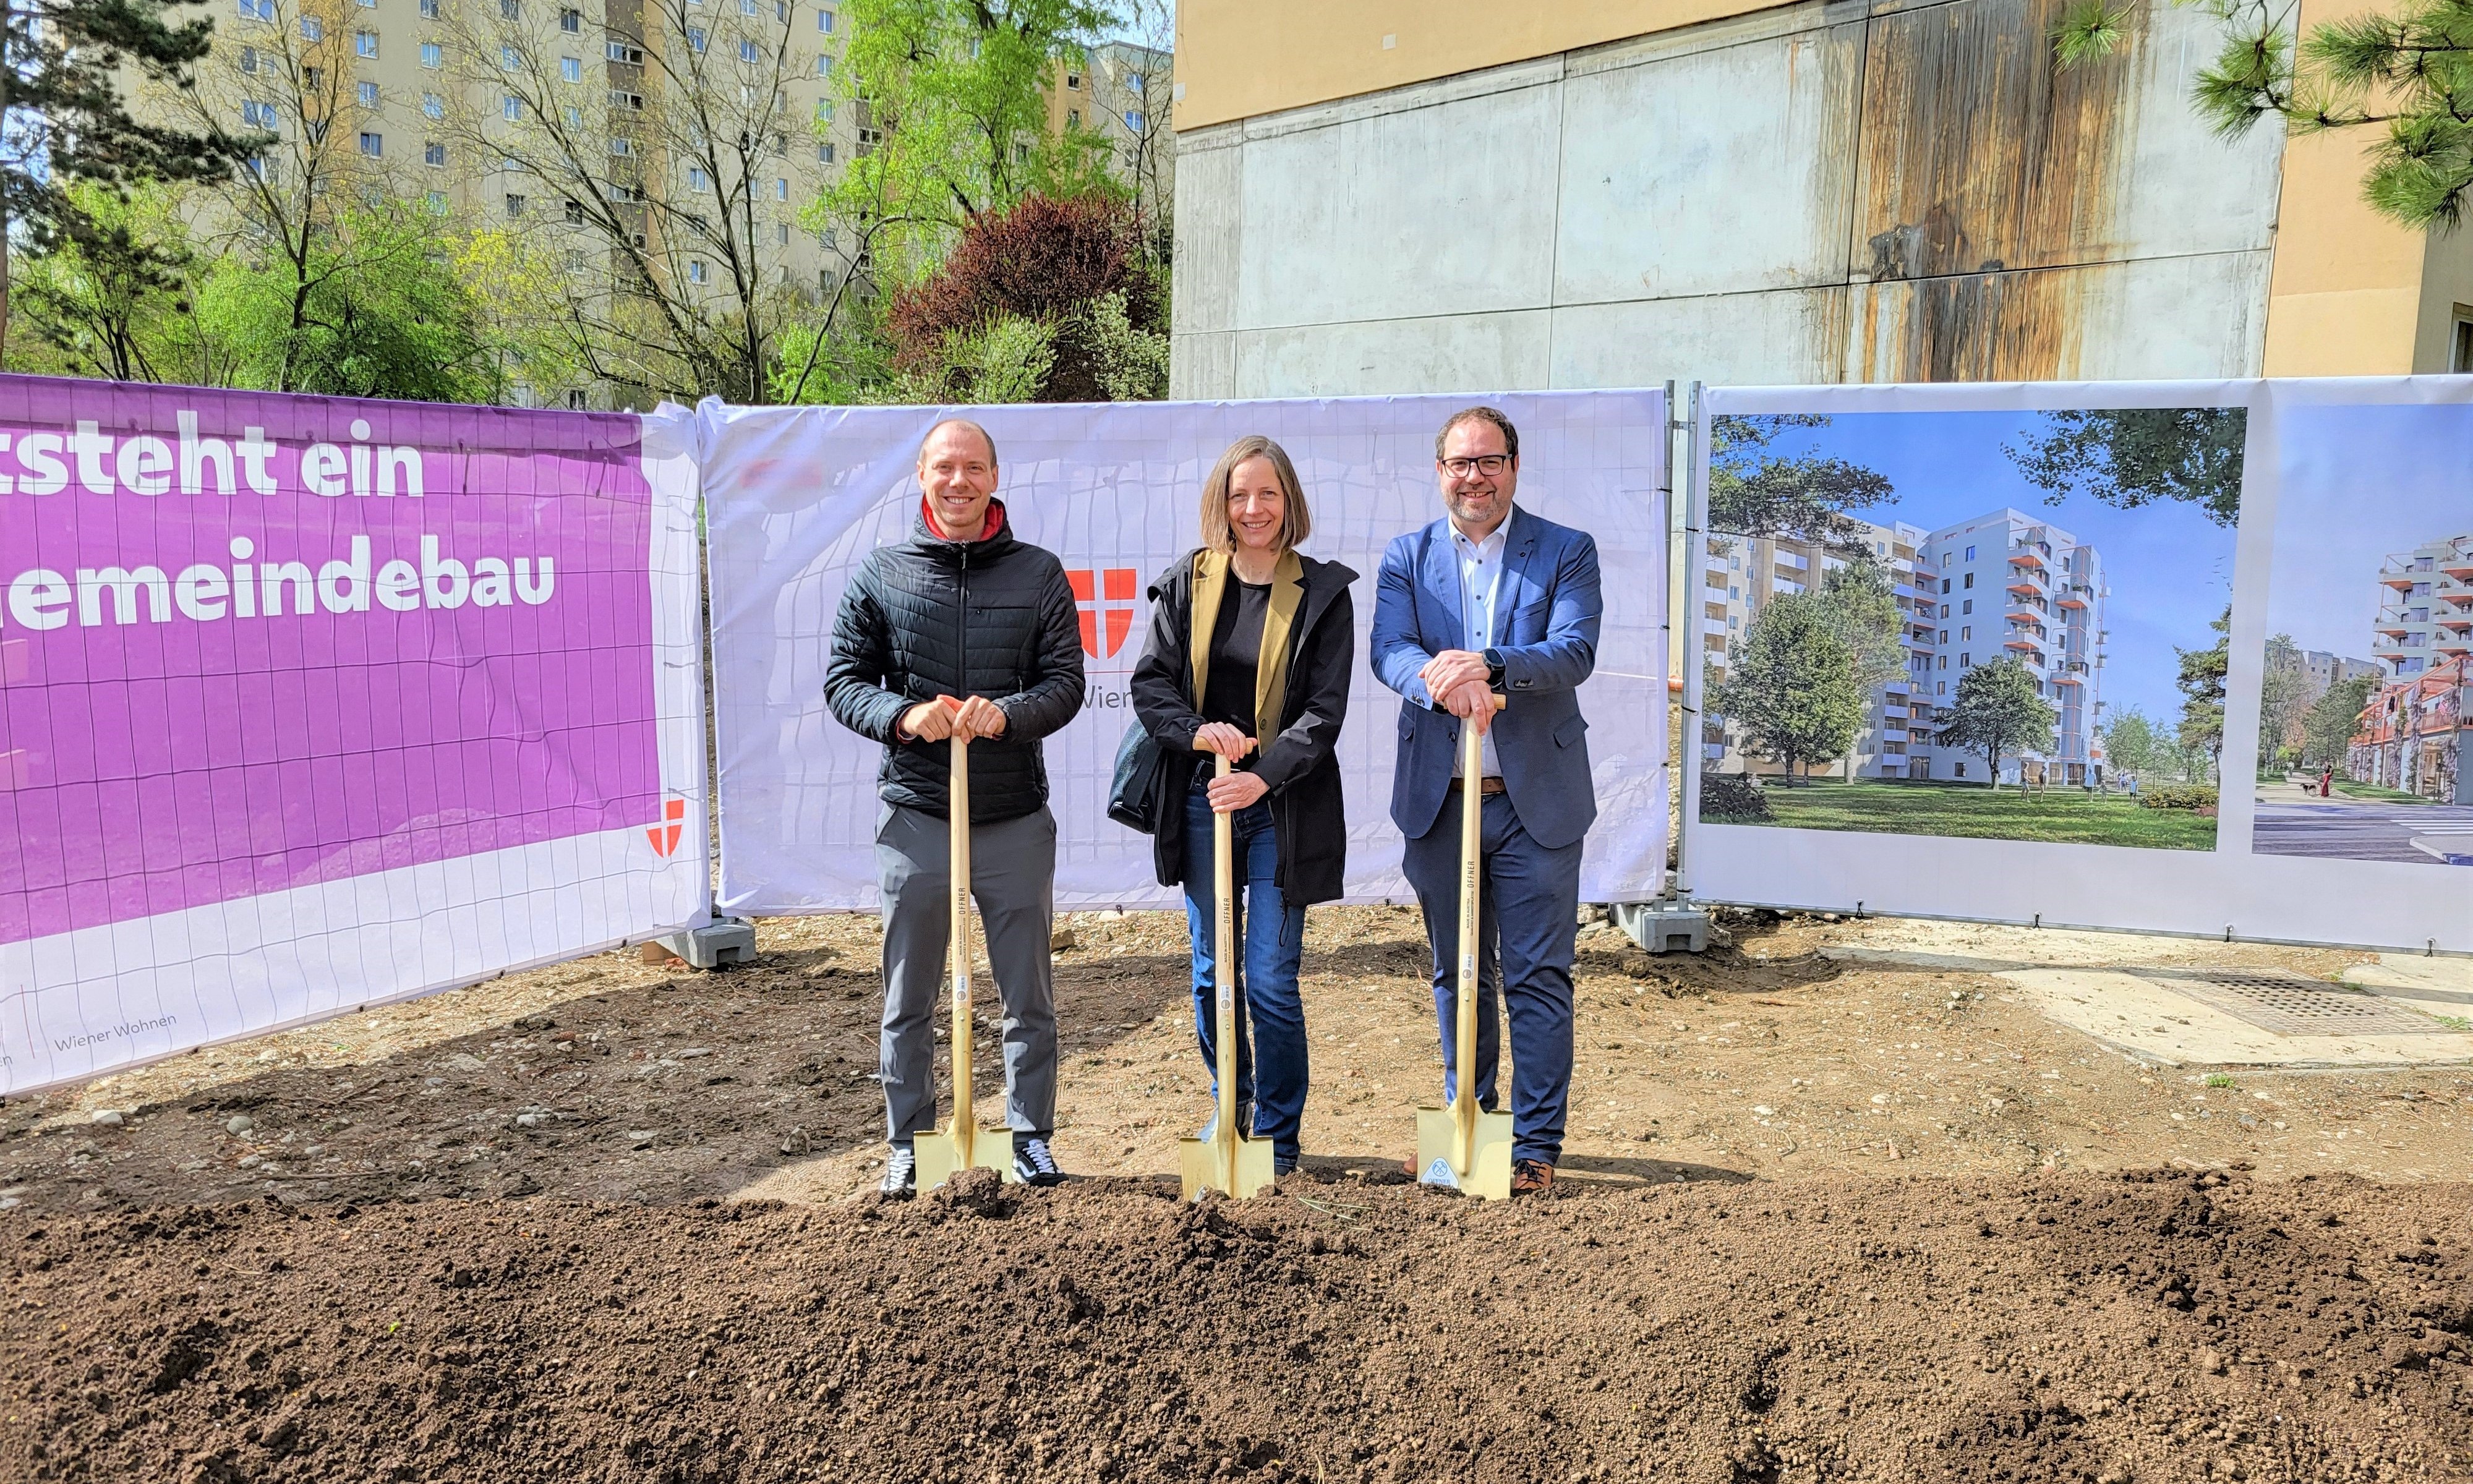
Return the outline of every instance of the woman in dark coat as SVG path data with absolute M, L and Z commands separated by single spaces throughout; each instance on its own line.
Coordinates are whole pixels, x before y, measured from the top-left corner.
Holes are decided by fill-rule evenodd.
M 1192 945 L 1192 983 L 1198 1039 L 1215 1100 L 1213 814 L 1233 816 L 1236 897 L 1237 1112 L 1240 1131 L 1271 1140 L 1278 1173 L 1295 1168 L 1308 1084 L 1308 1045 L 1298 981 L 1306 906 L 1342 896 L 1347 829 L 1334 742 L 1343 721 L 1354 664 L 1353 569 L 1300 555 L 1311 519 L 1292 465 L 1279 443 L 1256 435 L 1232 443 L 1205 481 L 1201 510 L 1204 545 L 1167 568 L 1151 587 L 1152 627 L 1130 685 L 1136 714 L 1166 757 L 1159 778 L 1155 861 L 1161 883 L 1184 885 Z M 1231 776 L 1213 779 L 1213 754 L 1231 758 Z

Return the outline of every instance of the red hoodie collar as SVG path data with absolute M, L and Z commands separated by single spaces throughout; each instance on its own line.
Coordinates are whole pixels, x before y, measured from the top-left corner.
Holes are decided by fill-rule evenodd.
M 990 539 L 1004 527 L 1005 512 L 1001 500 L 991 497 L 986 518 L 980 533 L 967 539 L 974 542 Z M 942 526 L 935 517 L 928 498 L 923 492 L 922 503 L 922 518 L 927 529 L 941 539 L 954 539 L 944 535 Z

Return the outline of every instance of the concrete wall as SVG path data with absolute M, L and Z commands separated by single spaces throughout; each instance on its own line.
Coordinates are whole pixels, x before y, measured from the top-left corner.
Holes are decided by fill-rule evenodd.
M 1179 133 L 1174 395 L 1211 397 L 1652 384 L 1670 377 L 1741 383 L 2222 376 L 2260 371 L 2282 140 L 2271 128 L 2231 145 L 2216 139 L 2180 101 L 2215 33 L 2204 13 L 2157 2 L 2138 13 L 2127 50 L 2090 67 L 2056 74 L 2045 40 L 2059 0 L 1797 5 Z

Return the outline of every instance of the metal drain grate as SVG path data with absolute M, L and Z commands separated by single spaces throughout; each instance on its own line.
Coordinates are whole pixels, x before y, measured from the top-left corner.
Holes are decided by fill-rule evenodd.
M 2199 1001 L 2256 1027 L 2275 1034 L 2303 1036 L 2447 1034 L 2449 1028 L 2433 1017 L 2392 1004 L 2371 994 L 2341 988 L 2304 975 L 2272 970 L 2148 970 L 2137 975 Z

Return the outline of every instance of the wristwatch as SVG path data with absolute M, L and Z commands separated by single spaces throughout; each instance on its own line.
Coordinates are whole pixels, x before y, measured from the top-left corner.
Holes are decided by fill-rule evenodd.
M 1499 649 L 1489 647 L 1483 651 L 1481 657 L 1488 668 L 1487 681 L 1490 689 L 1501 689 L 1505 674 L 1505 662 Z

